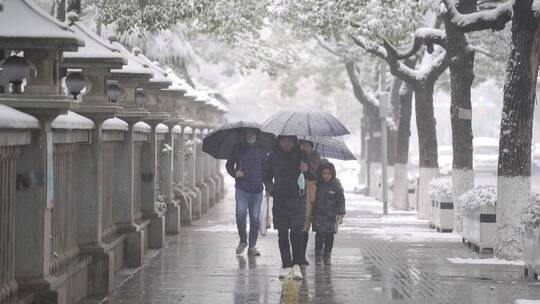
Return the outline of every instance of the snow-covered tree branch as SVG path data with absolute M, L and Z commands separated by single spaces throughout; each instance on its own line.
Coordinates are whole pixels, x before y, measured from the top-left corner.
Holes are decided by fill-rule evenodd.
M 470 32 L 490 29 L 493 30 L 503 30 L 507 22 L 511 20 L 512 16 L 513 8 L 512 6 L 515 1 L 508 1 L 499 5 L 494 9 L 483 11 L 467 14 L 461 14 L 457 9 L 453 1 L 454 0 L 442 0 L 448 11 L 452 24 L 453 24 L 464 32 Z

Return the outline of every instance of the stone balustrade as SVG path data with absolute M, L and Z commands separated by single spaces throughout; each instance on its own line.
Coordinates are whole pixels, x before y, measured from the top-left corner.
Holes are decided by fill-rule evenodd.
M 18 15 L 21 23 L 26 18 L 43 31 L 24 28 L 17 34 L 0 34 L 0 224 L 0 303 L 77 303 L 86 298 L 101 299 L 114 290 L 114 277 L 120 269 L 127 267 L 141 267 L 147 249 L 158 249 L 165 245 L 165 234 L 178 234 L 182 224 L 190 224 L 209 210 L 223 195 L 223 177 L 219 171 L 219 163 L 201 151 L 203 132 L 224 122 L 225 107 L 207 90 L 191 86 L 171 69 L 150 60 L 138 49 L 130 50 L 113 39 L 109 41 L 102 39 L 71 14 L 66 23 L 57 22 L 28 0 L 9 0 L 1 14 Z M 25 80 L 8 78 L 22 73 L 7 73 L 15 67 L 3 65 L 10 58 L 20 63 L 16 69 L 29 69 Z M 0 28 L 13 28 L 12 19 L 0 17 Z M 85 78 L 86 90 L 77 90 L 81 77 Z

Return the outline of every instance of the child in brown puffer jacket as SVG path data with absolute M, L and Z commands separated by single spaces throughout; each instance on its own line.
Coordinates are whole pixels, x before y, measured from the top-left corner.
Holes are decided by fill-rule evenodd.
M 316 200 L 313 212 L 313 217 L 312 230 L 316 232 L 315 255 L 316 253 L 316 265 L 320 265 L 324 262 L 325 265 L 331 265 L 331 256 L 334 240 L 334 236 L 337 232 L 337 225 L 342 224 L 345 213 L 345 204 L 344 191 L 340 182 L 336 177 L 336 171 L 334 166 L 331 162 L 327 162 L 321 165 L 319 172 L 320 177 L 317 186 Z

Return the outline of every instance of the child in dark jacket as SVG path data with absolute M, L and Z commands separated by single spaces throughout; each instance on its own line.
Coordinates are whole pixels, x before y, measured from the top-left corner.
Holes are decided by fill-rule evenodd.
M 324 262 L 325 265 L 331 265 L 331 254 L 334 240 L 334 236 L 337 232 L 337 225 L 342 224 L 345 213 L 345 204 L 344 191 L 340 182 L 336 177 L 336 171 L 334 165 L 329 162 L 322 164 L 319 170 L 319 180 L 317 185 L 316 200 L 313 212 L 313 217 L 312 230 L 316 232 L 315 255 L 316 253 L 316 265 L 320 265 Z

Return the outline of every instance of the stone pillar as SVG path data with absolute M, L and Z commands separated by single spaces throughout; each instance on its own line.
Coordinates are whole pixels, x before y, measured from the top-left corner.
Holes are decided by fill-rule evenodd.
M 212 158 L 212 164 L 211 162 L 212 171 L 212 175 L 216 185 L 215 202 L 218 203 L 221 201 L 222 193 L 222 188 L 221 181 L 219 175 L 219 160 Z
M 24 187 L 18 187 L 16 191 L 16 223 L 21 223 L 16 226 L 15 251 L 17 255 L 15 261 L 15 275 L 22 291 L 26 290 L 35 291 L 42 289 L 49 289 L 51 281 L 49 275 L 51 248 L 51 222 L 54 193 L 53 138 L 51 123 L 56 115 L 36 115 L 40 124 L 40 129 L 33 132 L 31 144 L 23 149 L 17 167 L 17 176 L 26 182 Z
M 80 147 L 80 160 L 75 164 L 79 173 L 79 220 L 78 236 L 80 245 L 95 245 L 101 243 L 102 231 L 102 213 L 103 179 L 103 135 L 102 124 L 105 119 L 97 118 L 93 118 L 95 128 L 91 133 L 91 143 Z
M 157 140 L 157 132 L 156 127 L 158 123 L 154 121 L 151 121 L 151 130 L 149 140 L 149 142 L 143 146 L 141 154 L 141 163 L 142 179 L 141 188 L 142 210 L 144 218 L 150 220 L 150 223 L 148 227 L 148 248 L 157 249 L 163 247 L 165 238 L 165 221 L 164 214 L 157 211 L 155 207 L 155 203 L 157 199 L 157 178 L 158 154 L 159 152 Z
M 182 191 L 183 199 L 179 201 L 181 212 L 180 210 L 181 218 L 181 223 L 184 224 L 190 225 L 192 220 L 192 203 L 193 197 L 190 195 L 191 191 L 186 180 L 185 175 L 187 171 L 186 166 L 185 155 L 185 136 L 184 131 L 185 129 L 182 125 L 180 134 L 177 134 L 177 144 L 175 148 L 176 157 L 177 159 L 175 163 L 175 172 L 174 170 L 176 186 Z
M 135 153 L 135 137 L 134 126 L 137 120 L 125 120 L 128 124 L 128 131 L 127 131 L 119 153 L 115 157 L 115 162 L 117 165 L 114 178 L 116 182 L 116 189 L 114 193 L 114 202 L 113 215 L 117 222 L 119 230 L 128 234 L 127 241 L 127 247 L 125 251 L 125 265 L 128 267 L 138 267 L 143 264 L 144 250 L 144 237 L 140 228 L 135 222 L 135 208 L 134 204 L 135 186 L 135 178 L 140 178 L 140 176 L 135 176 Z
M 205 181 L 204 172 L 204 156 L 202 152 L 202 145 L 201 141 L 202 131 L 197 129 L 198 132 L 194 132 L 194 136 L 196 155 L 196 170 L 195 168 L 196 184 L 197 188 L 201 191 L 201 214 L 207 213 L 209 209 L 209 188 Z
M 168 123 L 169 132 L 166 134 L 164 143 L 172 149 L 162 154 L 160 161 L 161 175 L 160 186 L 161 194 L 165 197 L 165 201 L 167 205 L 166 216 L 166 233 L 171 234 L 177 234 L 180 229 L 181 210 L 178 201 L 174 200 L 173 190 L 175 175 L 175 171 L 177 168 L 175 158 L 175 135 L 173 131 L 175 124 L 173 123 Z
M 216 160 L 216 169 L 217 175 L 219 182 L 220 187 L 220 191 L 219 196 L 220 194 L 220 200 L 224 198 L 226 192 L 224 179 L 225 177 L 222 172 L 222 165 L 224 165 L 222 161 L 218 160 Z
M 212 172 L 212 168 L 213 168 L 212 164 L 213 157 L 204 152 L 203 151 L 204 156 L 205 166 L 205 181 L 208 186 L 209 190 L 209 203 L 212 208 L 216 202 L 215 195 L 216 197 L 216 189 L 217 189 L 215 181 L 213 178 Z
M 188 174 L 188 178 L 187 185 L 194 194 L 193 196 L 192 213 L 192 218 L 199 219 L 202 215 L 202 194 L 200 190 L 197 186 L 197 151 L 197 147 L 195 133 L 193 129 L 193 133 L 188 135 L 188 140 L 192 142 L 191 153 L 188 160 L 187 166 Z
M 91 255 L 92 259 L 88 271 L 88 295 L 104 295 L 108 294 L 114 290 L 114 253 L 109 250 L 102 242 L 102 238 L 103 178 L 103 132 L 102 125 L 104 121 L 112 115 L 88 114 L 84 114 L 94 120 L 95 127 L 91 134 L 91 139 L 90 144 L 81 146 L 80 155 L 81 157 L 76 164 L 79 175 L 79 217 L 78 236 L 80 244 L 81 253 Z

